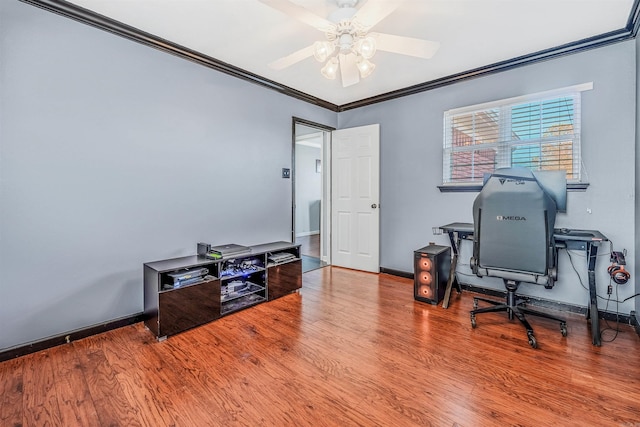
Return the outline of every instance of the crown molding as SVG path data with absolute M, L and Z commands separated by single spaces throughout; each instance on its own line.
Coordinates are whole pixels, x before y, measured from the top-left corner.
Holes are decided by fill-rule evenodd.
M 162 51 L 191 61 L 223 73 L 251 82 L 278 92 L 333 111 L 338 111 L 338 106 L 334 104 L 255 74 L 154 35 L 68 2 L 63 0 L 19 0 L 23 2 L 97 28 Z
M 633 5 L 627 22 L 626 29 L 631 32 L 631 35 L 634 39 L 637 35 L 640 25 L 640 0 L 635 0 Z
M 468 80 L 501 72 L 543 61 L 600 47 L 632 39 L 631 30 L 625 28 L 563 45 L 514 58 L 445 77 L 361 100 L 339 106 L 340 112 L 419 93 Z
M 338 105 L 294 89 L 182 46 L 78 6 L 63 0 L 20 0 L 20 1 L 75 20 L 194 62 L 224 73 L 262 86 L 286 95 L 335 112 L 341 112 L 411 95 L 472 79 L 493 74 L 544 61 L 636 38 L 640 26 L 640 0 L 635 0 L 626 25 L 624 28 L 507 60 L 389 92 L 342 105 Z

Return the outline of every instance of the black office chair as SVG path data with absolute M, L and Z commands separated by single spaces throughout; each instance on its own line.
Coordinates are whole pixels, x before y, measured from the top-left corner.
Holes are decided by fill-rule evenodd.
M 472 328 L 476 328 L 476 315 L 481 313 L 506 311 L 510 321 L 515 315 L 526 329 L 529 343 L 534 348 L 538 347 L 533 330 L 524 314 L 529 314 L 554 320 L 560 322 L 561 334 L 567 336 L 566 320 L 551 315 L 526 308 L 523 301 L 515 295 L 520 282 L 539 284 L 549 288 L 553 287 L 557 274 L 556 264 L 557 250 L 554 240 L 554 229 L 557 207 L 552 193 L 547 193 L 530 170 L 522 168 L 497 169 L 485 182 L 484 186 L 474 202 L 473 209 L 474 222 L 473 255 L 471 259 L 471 270 L 479 277 L 489 276 L 502 278 L 507 291 L 505 303 L 474 296 L 474 309 L 470 312 Z M 485 308 L 478 308 L 478 301 L 486 302 L 493 305 Z

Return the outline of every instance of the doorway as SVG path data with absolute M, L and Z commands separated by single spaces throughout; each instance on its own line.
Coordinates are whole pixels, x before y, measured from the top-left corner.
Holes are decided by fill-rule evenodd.
M 293 214 L 292 241 L 301 245 L 302 268 L 304 273 L 330 264 L 331 237 L 329 232 L 331 219 L 330 210 L 330 178 L 331 128 L 301 119 L 293 118 L 293 155 L 294 159 L 292 175 L 293 191 Z

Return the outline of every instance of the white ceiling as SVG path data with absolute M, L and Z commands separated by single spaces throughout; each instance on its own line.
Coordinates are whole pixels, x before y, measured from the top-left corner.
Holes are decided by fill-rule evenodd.
M 321 64 L 311 57 L 280 71 L 269 68 L 266 64 L 325 38 L 323 33 L 256 0 L 70 0 L 69 2 L 276 82 L 337 105 L 341 105 L 463 72 L 513 58 L 625 28 L 633 5 L 633 0 L 407 0 L 373 29 L 379 32 L 437 41 L 441 46 L 432 59 L 422 59 L 378 51 L 371 60 L 377 66 L 373 74 L 354 86 L 343 88 L 339 79 L 327 80 L 320 73 Z M 325 18 L 337 7 L 335 0 L 290 0 Z M 368 0 L 360 0 L 360 7 Z

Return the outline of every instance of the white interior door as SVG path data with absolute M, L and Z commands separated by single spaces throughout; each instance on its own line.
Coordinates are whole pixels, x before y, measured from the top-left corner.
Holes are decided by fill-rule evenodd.
M 331 253 L 332 265 L 379 273 L 379 124 L 332 131 L 332 190 Z

